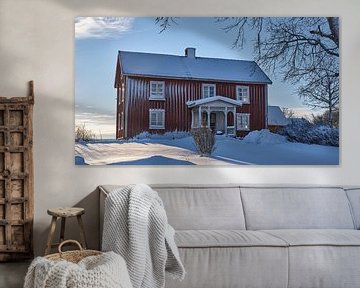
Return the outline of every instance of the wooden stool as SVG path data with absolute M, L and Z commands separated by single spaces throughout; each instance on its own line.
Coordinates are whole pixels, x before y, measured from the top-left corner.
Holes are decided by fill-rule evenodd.
M 85 213 L 84 208 L 72 207 L 74 208 L 51 208 L 47 210 L 47 213 L 52 216 L 51 224 L 46 247 L 45 254 L 46 255 L 50 254 L 52 247 L 57 247 L 60 243 L 64 241 L 65 226 L 66 222 L 66 218 L 73 217 L 77 217 L 78 222 L 80 229 L 80 233 L 81 243 L 84 249 L 87 247 L 85 235 L 84 227 L 81 216 Z M 54 235 L 58 217 L 62 218 L 61 219 L 60 242 L 52 244 L 52 240 Z

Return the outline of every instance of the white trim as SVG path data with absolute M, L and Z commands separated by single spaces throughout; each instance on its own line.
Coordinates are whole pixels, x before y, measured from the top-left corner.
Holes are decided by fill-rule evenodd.
M 199 106 L 198 111 L 198 126 L 196 127 L 200 128 L 202 125 L 202 113 L 201 115 L 202 111 L 201 106 Z
M 210 127 L 210 117 L 211 111 L 210 113 L 211 108 L 210 110 L 211 106 L 210 108 L 209 105 L 206 111 L 207 115 L 207 127 L 211 128 Z
M 227 135 L 227 127 L 228 129 L 227 121 L 228 111 L 227 107 L 225 107 L 224 116 L 224 123 L 225 135 Z
M 165 129 L 165 110 L 163 109 L 149 109 L 149 129 Z M 154 112 L 156 116 L 156 124 L 152 125 L 151 121 L 151 117 Z
M 119 123 L 120 121 L 120 129 L 118 130 L 124 130 L 124 125 L 125 127 L 124 123 L 125 125 L 124 120 L 124 113 L 125 112 L 121 111 L 119 117 L 120 115 Z
M 165 81 L 150 81 L 150 95 L 149 100 L 165 100 Z M 154 84 L 156 87 L 155 91 L 152 90 Z M 161 87 L 161 89 L 158 88 Z
M 194 115 L 194 109 L 191 109 L 191 128 L 194 128 L 194 121 L 195 121 L 194 119 L 195 115 L 194 117 L 195 113 Z
M 123 103 L 125 98 L 125 82 L 124 84 L 122 80 L 121 85 L 121 89 L 120 87 L 121 91 L 121 98 L 119 102 L 120 104 L 120 102 Z
M 117 120 L 118 125 L 117 128 L 117 132 L 121 130 L 122 130 L 121 127 L 121 121 L 120 123 L 121 119 L 121 113 L 124 113 L 122 112 L 118 112 L 117 115 L 118 115 Z
M 236 124 L 236 130 L 239 131 L 249 131 L 250 129 L 250 114 L 248 113 L 236 113 L 236 120 L 235 118 Z M 245 122 L 247 122 L 247 127 L 243 127 L 245 126 L 243 122 L 244 122 L 244 118 L 242 117 L 247 117 Z M 242 118 L 241 120 L 239 119 L 240 117 Z
M 234 105 L 233 110 L 233 114 L 234 120 L 233 118 L 234 124 L 234 132 L 236 135 L 237 127 L 236 121 L 237 123 L 236 118 L 236 108 Z
M 202 83 L 202 90 L 201 97 L 205 99 L 206 98 L 210 98 L 215 96 L 216 94 L 216 84 L 214 84 Z M 205 88 L 213 88 L 214 90 L 214 92 L 212 96 L 210 95 L 210 91 L 207 96 L 205 98 Z M 211 90 L 207 90 L 209 91 Z
M 236 99 L 241 102 L 245 104 L 250 104 L 250 91 L 249 86 L 241 85 L 236 85 Z M 240 92 L 243 94 L 246 91 L 245 95 L 239 95 L 240 90 L 245 90 Z
M 241 106 L 242 104 L 242 103 L 233 99 L 227 97 L 219 96 L 213 96 L 215 97 L 204 98 L 196 100 L 188 101 L 187 100 L 186 105 L 190 108 L 198 106 L 205 104 L 208 104 L 217 101 L 221 101 L 232 106 Z

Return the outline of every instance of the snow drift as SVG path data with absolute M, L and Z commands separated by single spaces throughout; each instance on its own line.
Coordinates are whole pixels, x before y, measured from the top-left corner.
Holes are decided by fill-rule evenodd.
M 262 129 L 264 130 L 250 132 L 247 136 L 244 137 L 243 141 L 247 143 L 260 144 L 277 144 L 286 143 L 287 141 L 286 137 L 284 136 L 272 133 L 268 130 L 266 129 Z

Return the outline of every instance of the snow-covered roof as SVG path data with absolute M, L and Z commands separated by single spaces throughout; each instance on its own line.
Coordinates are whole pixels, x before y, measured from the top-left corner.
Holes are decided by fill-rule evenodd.
M 238 106 L 242 105 L 242 103 L 233 99 L 227 97 L 219 96 L 212 96 L 214 97 L 210 97 L 196 100 L 192 101 L 187 101 L 186 103 L 190 108 L 193 107 L 201 105 L 206 104 L 217 101 L 221 101 L 232 105 Z
M 268 125 L 283 126 L 289 124 L 289 120 L 287 119 L 282 111 L 279 106 L 268 106 Z
M 253 61 L 238 60 L 211 58 L 195 57 L 159 54 L 123 51 L 119 51 L 119 60 L 121 64 L 122 73 L 126 75 L 139 76 L 147 76 L 173 78 L 226 81 L 239 82 L 272 84 L 272 82 L 256 63 Z

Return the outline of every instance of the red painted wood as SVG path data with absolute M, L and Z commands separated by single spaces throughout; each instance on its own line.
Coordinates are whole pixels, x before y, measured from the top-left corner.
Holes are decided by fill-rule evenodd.
M 122 104 L 118 105 L 118 114 L 123 111 L 127 120 L 127 137 L 124 130 L 120 130 L 120 123 L 117 123 L 117 138 L 131 138 L 142 132 L 161 133 L 173 131 L 190 131 L 191 127 L 191 110 L 187 107 L 186 102 L 190 100 L 202 99 L 201 88 L 203 83 L 216 84 L 216 95 L 232 98 L 236 100 L 236 87 L 237 83 L 230 83 L 211 81 L 202 81 L 171 79 L 163 79 L 139 77 L 130 77 L 126 76 L 127 80 L 117 80 L 114 86 L 119 87 L 121 81 L 125 82 L 125 100 Z M 243 83 L 241 85 L 249 86 L 250 96 L 250 103 L 237 108 L 237 113 L 250 113 L 250 130 L 256 130 L 265 128 L 265 108 L 266 102 L 265 97 L 266 85 L 261 84 Z M 153 130 L 149 130 L 149 109 L 165 109 L 165 129 Z M 150 94 L 150 81 L 165 81 L 165 100 L 149 100 Z M 118 75 L 115 79 L 121 79 Z M 117 92 L 121 98 L 121 92 Z

